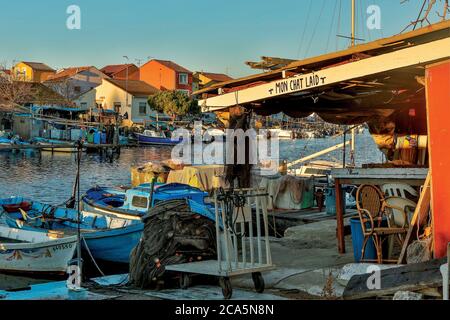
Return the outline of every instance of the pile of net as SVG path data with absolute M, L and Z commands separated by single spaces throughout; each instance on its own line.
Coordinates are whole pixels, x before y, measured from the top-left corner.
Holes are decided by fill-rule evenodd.
M 186 200 L 171 200 L 158 203 L 143 219 L 144 229 L 141 240 L 131 253 L 130 262 L 130 276 L 129 285 L 144 289 L 150 289 L 156 287 L 159 282 L 164 279 L 166 265 L 213 259 L 217 257 L 216 249 L 215 222 L 191 211 L 189 204 Z

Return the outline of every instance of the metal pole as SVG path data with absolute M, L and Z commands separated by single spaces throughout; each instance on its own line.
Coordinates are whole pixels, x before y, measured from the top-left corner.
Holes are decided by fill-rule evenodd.
M 351 24 L 352 22 L 351 29 L 351 46 L 355 46 L 356 41 L 355 40 L 356 34 L 355 29 L 356 31 L 356 21 L 355 17 L 356 9 L 356 0 L 352 0 L 352 15 L 351 20 L 352 18 Z M 351 131 L 351 142 L 352 140 L 351 147 L 351 157 L 350 155 L 352 167 L 353 166 L 355 165 L 355 145 L 356 131 L 354 127 Z
M 79 141 L 77 147 L 77 152 L 78 150 L 77 157 L 77 211 L 77 265 L 79 269 L 79 276 L 82 282 L 82 270 L 81 247 L 81 225 L 80 227 L 81 219 L 81 209 L 80 204 L 81 206 L 80 198 L 81 200 L 80 193 L 80 170 L 81 166 L 82 146 L 83 148 L 81 141 Z

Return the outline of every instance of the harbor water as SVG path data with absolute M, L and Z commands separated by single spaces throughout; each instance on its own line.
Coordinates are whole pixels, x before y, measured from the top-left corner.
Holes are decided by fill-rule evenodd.
M 70 154 L 30 151 L 25 151 L 17 153 L 0 152 L 0 199 L 17 195 L 56 205 L 62 204 L 71 197 L 73 185 L 76 173 L 76 155 Z M 171 147 L 141 147 L 139 148 L 123 148 L 119 157 L 111 161 L 106 161 L 96 154 L 84 154 L 81 163 L 81 188 L 83 192 L 96 185 L 106 186 L 131 185 L 130 166 L 143 164 L 149 161 L 157 161 L 171 159 Z M 280 159 L 290 161 L 309 155 L 342 142 L 343 137 L 335 138 L 300 140 L 280 140 Z M 367 163 L 378 163 L 382 161 L 382 155 L 376 147 L 370 135 L 366 132 L 357 136 L 355 157 L 357 166 Z M 13 287 L 22 287 L 36 281 L 46 281 L 26 278 L 9 276 L 0 274 L 0 290 Z M 340 150 L 319 158 L 325 160 L 342 162 L 343 152 Z M 346 157 L 350 160 L 350 152 L 348 147 Z

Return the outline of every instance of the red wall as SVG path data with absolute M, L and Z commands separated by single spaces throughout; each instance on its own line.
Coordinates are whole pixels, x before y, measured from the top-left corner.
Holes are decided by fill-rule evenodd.
M 432 180 L 431 184 L 433 221 L 434 241 L 434 249 L 436 258 L 440 258 L 446 256 L 447 246 L 450 241 L 450 149 L 449 145 L 450 129 L 449 123 L 450 115 L 450 59 L 444 63 L 438 64 L 428 67 L 426 72 L 427 94 L 428 127 L 429 137 L 430 159 L 430 166 L 432 174 Z

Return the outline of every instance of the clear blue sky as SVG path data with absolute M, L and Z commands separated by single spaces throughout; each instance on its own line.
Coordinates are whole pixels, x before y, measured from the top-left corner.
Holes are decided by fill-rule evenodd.
M 11 64 L 13 60 L 38 61 L 46 63 L 55 68 L 86 65 L 94 65 L 100 68 L 107 64 L 125 63 L 122 56 L 127 55 L 134 64 L 136 58 L 145 60 L 149 57 L 173 60 L 193 71 L 227 72 L 233 77 L 243 76 L 256 72 L 244 65 L 244 61 L 257 60 L 263 55 L 291 58 L 300 58 L 317 55 L 347 47 L 350 41 L 336 38 L 336 33 L 350 35 L 350 0 L 144 0 L 131 0 L 125 1 L 105 0 L 15 0 L 1 2 L 0 7 L 0 62 Z M 399 33 L 409 22 L 417 17 L 423 0 L 411 0 L 401 6 L 401 0 L 357 0 L 359 6 L 358 13 L 359 26 L 357 36 L 371 40 Z M 369 4 L 378 4 L 381 8 L 383 29 L 371 31 L 364 27 L 367 15 L 365 11 Z M 81 30 L 67 30 L 66 25 L 66 8 L 73 3 L 81 7 L 82 18 Z M 340 28 L 338 26 L 339 7 L 341 3 Z M 364 25 L 360 22 L 364 14 Z

